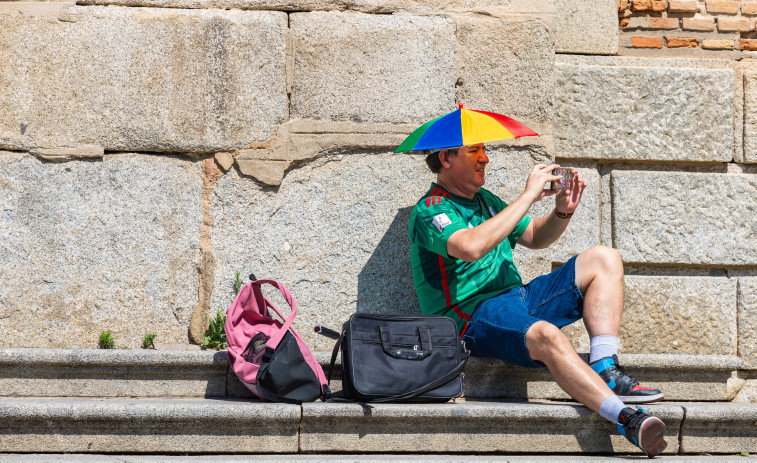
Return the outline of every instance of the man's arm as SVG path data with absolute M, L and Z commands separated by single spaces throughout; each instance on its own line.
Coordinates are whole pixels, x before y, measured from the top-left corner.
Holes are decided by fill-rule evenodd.
M 528 227 L 518 239 L 517 243 L 531 249 L 539 249 L 546 248 L 560 237 L 567 227 L 571 217 L 565 218 L 559 217 L 554 212 L 556 211 L 562 214 L 572 214 L 575 210 L 579 203 L 583 192 L 587 184 L 582 178 L 576 169 L 572 169 L 572 182 L 573 188 L 570 190 L 563 190 L 558 193 L 556 197 L 556 205 L 555 210 L 543 217 L 532 220 Z
M 461 229 L 452 234 L 447 241 L 447 254 L 468 262 L 472 262 L 480 259 L 506 239 L 525 215 L 532 204 L 546 196 L 555 194 L 555 190 L 544 190 L 544 184 L 550 181 L 559 180 L 559 176 L 555 176 L 550 173 L 558 165 L 535 165 L 529 175 L 524 192 L 511 204 L 492 218 L 478 226 L 471 229 Z

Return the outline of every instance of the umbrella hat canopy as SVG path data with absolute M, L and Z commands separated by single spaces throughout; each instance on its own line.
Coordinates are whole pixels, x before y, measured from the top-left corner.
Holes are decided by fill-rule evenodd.
M 449 148 L 528 136 L 538 136 L 538 134 L 520 123 L 504 115 L 488 112 L 464 109 L 461 104 L 459 109 L 425 123 L 408 136 L 395 151 L 394 153 Z

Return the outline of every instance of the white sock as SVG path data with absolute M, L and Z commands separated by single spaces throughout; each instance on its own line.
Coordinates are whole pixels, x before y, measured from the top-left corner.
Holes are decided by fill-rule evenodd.
M 600 407 L 599 412 L 600 415 L 609 421 L 615 424 L 619 424 L 619 417 L 620 413 L 626 406 L 617 395 L 609 395 L 603 402 Z
M 590 363 L 592 363 L 603 358 L 612 356 L 613 355 L 617 355 L 619 341 L 618 337 L 606 335 L 602 335 L 598 336 L 595 336 L 590 339 Z

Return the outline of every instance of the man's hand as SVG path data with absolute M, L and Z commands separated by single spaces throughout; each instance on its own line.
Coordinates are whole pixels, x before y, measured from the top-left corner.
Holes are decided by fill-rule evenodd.
M 546 183 L 554 181 L 559 181 L 562 177 L 552 174 L 553 170 L 560 167 L 556 164 L 547 165 L 545 164 L 537 164 L 532 169 L 528 177 L 525 189 L 522 196 L 529 200 L 531 204 L 537 202 L 547 196 L 558 194 L 558 190 L 546 189 L 544 187 Z M 574 170 L 573 172 L 578 172 Z
M 581 176 L 576 169 L 571 169 L 571 173 L 572 177 L 571 182 L 571 188 L 566 190 L 559 190 L 555 199 L 556 211 L 563 213 L 573 213 L 577 207 L 581 199 L 584 190 L 588 184 Z

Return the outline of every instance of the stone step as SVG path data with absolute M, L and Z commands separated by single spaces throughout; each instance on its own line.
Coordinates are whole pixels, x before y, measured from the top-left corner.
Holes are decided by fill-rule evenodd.
M 526 455 L 460 455 L 438 454 L 429 455 L 395 454 L 363 454 L 341 455 L 326 454 L 232 455 L 116 455 L 91 454 L 0 454 L 0 463 L 313 463 L 326 461 L 336 463 L 504 463 L 612 463 L 629 460 L 627 455 L 608 455 L 602 456 L 580 455 L 575 456 L 534 454 Z M 710 463 L 755 463 L 757 456 L 736 454 L 738 455 L 665 455 L 665 462 Z
M 17 397 L 252 397 L 251 393 L 240 383 L 229 367 L 226 352 L 189 350 L 12 349 L 0 349 L 0 396 Z M 647 384 L 662 388 L 667 400 L 694 401 L 730 401 L 745 382 L 737 376 L 742 361 L 736 356 L 622 354 L 620 360 L 636 378 Z M 565 400 L 569 397 L 559 388 L 545 369 L 526 369 L 487 359 L 471 358 L 465 369 L 465 396 L 469 398 L 493 398 Z M 320 352 L 315 355 L 327 371 L 331 353 Z M 338 377 L 332 383 L 332 390 L 340 389 Z
M 378 404 L 368 407 L 353 403 L 272 404 L 249 400 L 224 399 L 26 398 L 0 398 L 0 452 L 93 453 L 188 453 L 192 454 L 235 453 L 342 454 L 346 453 L 455 454 L 513 453 L 582 454 L 639 454 L 638 450 L 616 432 L 615 427 L 584 407 L 574 403 L 485 401 L 464 400 L 442 404 Z M 757 453 L 757 404 L 735 404 L 675 402 L 647 405 L 646 409 L 664 420 L 667 426 L 668 454 L 737 454 L 741 452 Z

